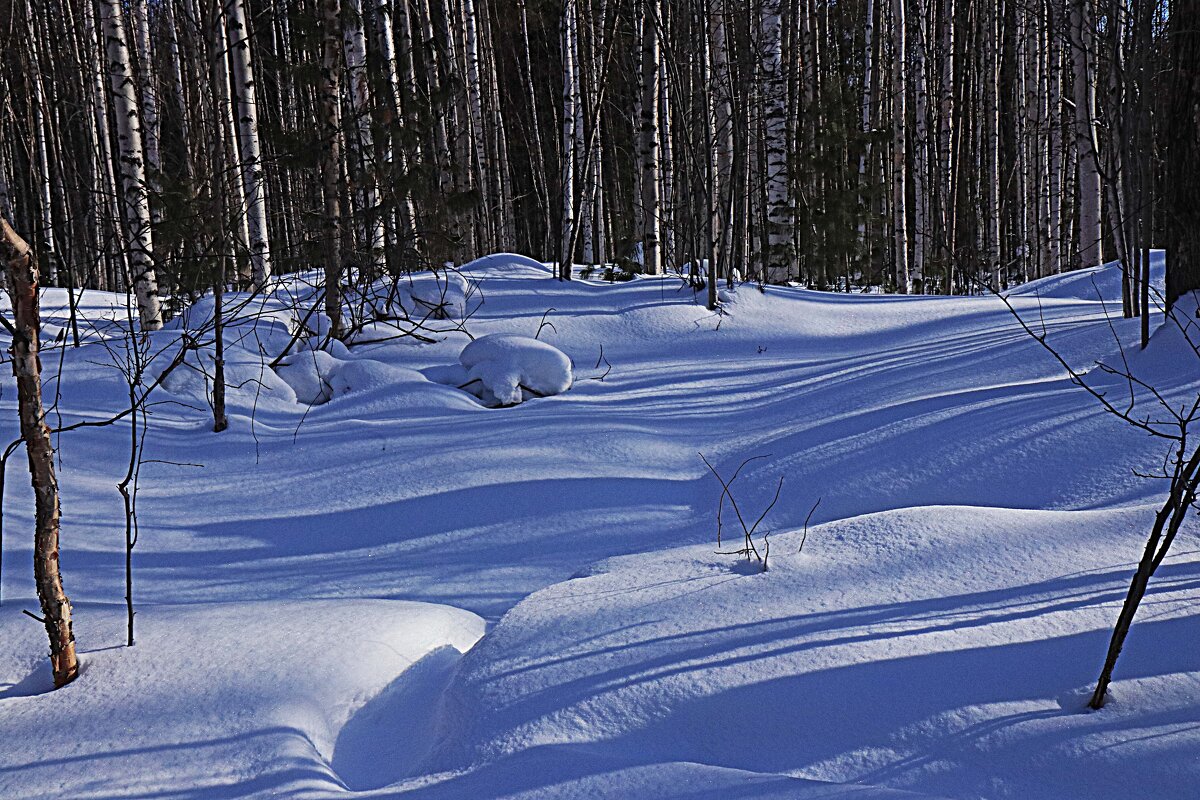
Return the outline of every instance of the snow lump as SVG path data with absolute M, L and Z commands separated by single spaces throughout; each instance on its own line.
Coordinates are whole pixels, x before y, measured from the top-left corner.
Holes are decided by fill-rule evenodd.
M 542 397 L 559 394 L 570 388 L 573 382 L 573 370 L 571 361 L 565 354 L 550 344 L 529 337 L 513 334 L 491 334 L 472 341 L 462 351 L 458 359 L 467 372 L 462 388 L 474 395 L 486 406 L 495 407 L 515 405 L 530 397 Z

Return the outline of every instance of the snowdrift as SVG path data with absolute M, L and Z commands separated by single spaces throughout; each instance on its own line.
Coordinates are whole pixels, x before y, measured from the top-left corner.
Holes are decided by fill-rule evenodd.
M 493 255 L 460 267 L 465 284 L 429 273 L 347 299 L 346 316 L 362 326 L 350 347 L 327 341 L 328 320 L 304 275 L 278 279 L 267 298 L 227 297 L 246 310 L 227 330 L 230 429 L 210 432 L 211 349 L 192 354 L 150 406 L 133 562 L 138 645 L 124 648 L 123 505 L 113 486 L 125 470 L 128 425 L 80 429 L 58 440 L 63 516 L 62 562 L 84 669 L 77 684 L 48 693 L 42 630 L 19 611 L 34 608 L 28 536 L 6 536 L 0 636 L 0 798 L 575 798 L 900 798 L 1116 800 L 1132 786 L 1155 800 L 1191 800 L 1200 781 L 1199 546 L 1191 519 L 1158 576 L 1118 667 L 1111 705 L 1094 715 L 1081 711 L 1162 488 L 1135 475 L 1162 467 L 1162 447 L 1099 411 L 994 298 L 831 295 L 785 287 L 745 288 L 717 315 L 676 278 L 610 284 L 552 280 L 549 268 L 521 256 Z M 1080 371 L 1124 355 L 1174 404 L 1195 398 L 1200 379 L 1184 334 L 1162 329 L 1137 353 L 1138 321 L 1113 318 L 1120 273 L 1110 266 L 1013 290 L 1011 301 Z M 45 351 L 54 425 L 105 419 L 123 408 L 124 300 L 90 291 L 82 295 L 82 348 Z M 783 476 L 785 489 L 759 531 L 770 536 L 770 571 L 751 573 L 713 551 L 718 487 L 697 452 L 727 475 L 753 455 L 736 484 L 743 509 L 763 509 Z M 202 303 L 171 329 L 151 335 L 153 377 L 209 312 Z M 5 532 L 30 530 L 33 503 L 18 468 L 6 480 Z M 513 400 L 522 387 L 570 394 L 498 414 L 480 409 L 480 396 Z M 65 291 L 46 291 L 47 324 L 68 331 Z M 16 435 L 13 392 L 0 393 L 0 427 Z M 475 371 L 477 397 L 458 388 Z M 803 524 L 819 497 L 802 554 Z

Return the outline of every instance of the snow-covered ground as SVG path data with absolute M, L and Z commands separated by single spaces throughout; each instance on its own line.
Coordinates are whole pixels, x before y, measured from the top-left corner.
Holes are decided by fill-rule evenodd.
M 152 408 L 138 503 L 140 538 L 134 555 L 138 645 L 124 648 L 123 515 L 115 486 L 127 467 L 128 427 L 88 428 L 60 437 L 64 569 L 83 667 L 76 683 L 51 692 L 43 629 L 20 611 L 36 608 L 30 569 L 31 491 L 19 456 L 8 466 L 0 643 L 0 798 L 567 798 L 1011 798 L 1042 800 L 1197 797 L 1200 788 L 1200 543 L 1191 522 L 1156 578 L 1119 664 L 1110 703 L 1099 713 L 1083 708 L 1162 487 L 1132 473 L 1160 467 L 1163 446 L 1103 413 L 994 299 L 842 295 L 743 285 L 715 315 L 674 279 L 556 282 L 544 266 L 513 255 L 477 260 L 441 291 L 425 277 L 389 299 L 424 318 L 422 344 L 379 322 L 356 333 L 351 348 L 300 349 L 268 370 L 316 294 L 287 281 L 248 323 L 229 330 L 230 430 L 212 434 L 202 359 L 169 375 Z M 1119 272 L 1111 267 L 1043 280 L 1012 293 L 1015 306 L 1076 366 L 1120 358 L 1114 334 L 1132 349 L 1138 321 L 1119 320 Z M 121 408 L 128 389 L 111 362 L 125 340 L 84 327 L 85 346 L 46 354 L 56 424 L 105 417 Z M 769 571 L 715 551 L 719 486 L 699 453 L 727 477 L 752 456 L 733 486 L 742 511 L 755 517 L 784 486 L 755 539 L 769 532 Z M 1129 362 L 1176 401 L 1197 395 L 1200 367 L 1166 336 Z M 517 348 L 523 362 L 483 370 L 521 404 L 489 409 L 457 382 L 481 360 L 464 354 L 469 334 L 538 337 L 549 349 L 504 336 L 481 348 L 490 362 Z M 90 320 L 122 316 L 112 296 L 85 294 L 82 311 Z M 62 292 L 47 292 L 48 335 L 65 326 Z M 15 435 L 14 391 L 0 395 L 0 431 Z M 518 388 L 549 375 L 560 394 L 542 399 Z M 180 325 L 153 336 L 165 364 Z M 722 551 L 740 546 L 726 505 Z M 203 325 L 203 303 L 186 324 Z

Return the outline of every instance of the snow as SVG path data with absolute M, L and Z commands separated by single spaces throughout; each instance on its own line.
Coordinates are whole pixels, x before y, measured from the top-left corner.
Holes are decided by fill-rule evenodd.
M 1134 474 L 1162 467 L 1163 444 L 1105 414 L 1017 324 L 998 299 L 826 294 L 792 288 L 740 286 L 717 314 L 676 278 L 562 282 L 533 260 L 502 253 L 348 299 L 348 318 L 366 319 L 350 348 L 330 342 L 309 277 L 279 278 L 268 297 L 227 296 L 240 318 L 227 328 L 230 429 L 214 435 L 208 413 L 212 352 L 191 353 L 154 397 L 142 471 L 134 581 L 137 646 L 124 648 L 123 513 L 115 485 L 125 472 L 129 427 L 85 428 L 59 437 L 63 569 L 84 669 L 75 684 L 50 692 L 44 630 L 20 611 L 37 609 L 31 574 L 32 495 L 19 457 L 6 472 L 0 663 L 0 798 L 148 798 L 746 798 L 1116 800 L 1193 798 L 1200 783 L 1200 541 L 1192 518 L 1153 583 L 1118 666 L 1110 703 L 1098 713 L 1083 708 L 1163 487 Z M 1119 318 L 1119 272 L 1113 265 L 1041 280 L 1010 292 L 1013 307 L 1096 386 L 1127 398 L 1127 387 L 1093 365 L 1127 363 L 1177 407 L 1200 392 L 1194 306 L 1180 304 L 1180 326 L 1163 325 L 1139 352 L 1138 321 Z M 123 299 L 86 291 L 80 303 L 82 348 L 45 352 L 53 425 L 108 418 L 126 403 Z M 761 525 L 771 549 L 766 573 L 715 551 L 719 486 L 698 453 L 728 476 L 752 455 L 734 487 L 741 508 L 759 513 L 784 477 L 780 500 Z M 212 311 L 205 301 L 147 342 L 155 376 Z M 496 401 L 520 383 L 552 397 L 493 412 L 458 387 L 482 373 Z M 47 340 L 68 329 L 65 291 L 46 291 Z M 0 393 L 1 432 L 16 435 L 15 392 Z M 414 302 L 446 296 L 442 316 Z M 300 330 L 301 335 L 275 370 L 267 366 Z
M 547 397 L 565 392 L 573 384 L 573 371 L 570 359 L 558 349 L 544 342 L 528 337 L 515 334 L 490 334 L 473 341 L 463 348 L 458 360 L 466 370 L 464 386 L 488 406 L 509 406 L 518 404 L 530 397 Z

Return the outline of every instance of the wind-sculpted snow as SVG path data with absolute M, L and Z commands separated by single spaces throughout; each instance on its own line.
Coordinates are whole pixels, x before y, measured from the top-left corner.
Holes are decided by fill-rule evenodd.
M 212 349 L 193 354 L 152 397 L 138 497 L 139 541 L 133 556 L 138 645 L 123 646 L 124 518 L 115 485 L 125 473 L 131 421 L 62 434 L 58 442 L 63 518 L 62 563 L 84 670 L 77 684 L 48 694 L 43 630 L 19 612 L 37 609 L 29 567 L 32 499 L 17 457 L 7 466 L 0 647 L 0 798 L 576 798 L 922 798 L 1058 800 L 1191 799 L 1200 780 L 1200 551 L 1191 519 L 1157 576 L 1118 666 L 1111 704 L 1096 714 L 1081 710 L 1163 487 L 1136 474 L 1162 468 L 1162 445 L 1103 413 L 995 298 L 864 296 L 742 285 L 716 313 L 679 278 L 565 282 L 531 259 L 497 254 L 459 268 L 462 305 L 417 313 L 411 288 L 446 281 L 426 274 L 347 299 L 351 345 L 332 343 L 313 275 L 278 278 L 265 296 L 228 295 L 229 430 L 211 433 Z M 1095 385 L 1128 403 L 1129 387 L 1093 365 L 1127 363 L 1177 406 L 1196 398 L 1200 377 L 1184 334 L 1164 329 L 1139 353 L 1137 320 L 1120 319 L 1118 269 L 1051 277 L 1009 293 L 1014 308 Z M 111 294 L 83 293 L 79 349 L 46 350 L 52 426 L 105 419 L 124 408 L 128 310 Z M 566 394 L 493 412 L 466 393 L 466 353 L 532 340 Z M 716 546 L 717 483 L 697 453 L 728 477 L 751 455 L 734 486 L 741 509 L 756 515 L 785 484 L 755 539 L 771 548 L 767 573 L 718 552 L 739 547 L 727 505 L 722 546 Z M 212 312 L 204 305 L 149 339 L 152 380 Z M 65 291 L 46 291 L 47 331 L 72 342 Z M 16 435 L 15 396 L 0 394 L 0 427 Z

